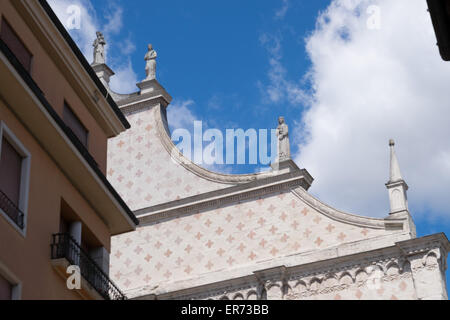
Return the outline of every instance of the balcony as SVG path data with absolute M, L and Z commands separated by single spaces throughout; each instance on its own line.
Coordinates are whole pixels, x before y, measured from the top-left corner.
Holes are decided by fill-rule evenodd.
M 51 246 L 51 257 L 54 262 L 64 260 L 68 261 L 62 264 L 63 267 L 61 268 L 60 273 L 68 277 L 65 271 L 69 265 L 78 265 L 80 268 L 81 276 L 96 292 L 102 298 L 106 300 L 126 300 L 126 297 L 97 264 L 76 242 L 69 234 L 54 234 Z M 95 298 L 95 295 L 85 293 L 90 290 L 83 288 L 84 293 L 79 293 L 85 297 Z M 56 263 L 55 266 L 61 267 L 61 264 Z
M 0 190 L 0 210 L 2 210 L 22 231 L 24 227 L 24 215 L 22 211 Z

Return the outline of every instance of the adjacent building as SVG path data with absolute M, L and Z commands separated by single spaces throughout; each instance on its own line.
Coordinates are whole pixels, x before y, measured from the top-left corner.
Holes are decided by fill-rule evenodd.
M 138 223 L 134 215 L 105 177 L 107 168 L 107 140 L 125 131 L 130 125 L 45 0 L 2 0 L 0 6 L 0 299 L 125 299 L 124 295 L 109 278 L 109 255 L 111 248 L 111 236 L 133 231 Z M 71 265 L 78 265 L 81 272 L 81 289 L 70 290 L 66 283 L 69 275 L 66 268 Z

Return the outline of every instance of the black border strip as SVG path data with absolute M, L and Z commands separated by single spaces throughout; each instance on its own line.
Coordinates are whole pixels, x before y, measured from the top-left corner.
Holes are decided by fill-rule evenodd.
M 127 129 L 131 128 L 130 124 L 117 105 L 92 68 L 72 38 L 58 18 L 46 0 L 39 0 L 40 5 L 41 5 L 60 33 L 64 38 L 84 68 L 96 85 L 102 94 L 106 99 L 117 116 L 125 127 Z
M 47 100 L 39 87 L 31 77 L 30 75 L 7 46 L 0 38 L 0 50 L 6 57 L 21 77 L 45 108 L 50 115 L 62 130 L 87 162 L 91 168 L 97 175 L 115 199 L 119 202 L 120 206 L 124 209 L 135 225 L 139 225 L 139 221 L 102 172 L 93 158 L 85 147 L 74 134 L 65 124 Z

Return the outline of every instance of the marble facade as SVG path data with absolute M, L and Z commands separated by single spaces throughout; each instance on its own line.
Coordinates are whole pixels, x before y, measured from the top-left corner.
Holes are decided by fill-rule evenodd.
M 209 171 L 184 158 L 172 143 L 167 123 L 166 112 L 172 98 L 154 77 L 139 84 L 140 92 L 125 95 L 110 93 L 133 127 L 108 143 L 108 178 L 139 219 L 140 225 L 136 231 L 112 238 L 110 275 L 119 286 L 131 299 L 420 299 L 447 299 L 445 279 L 446 262 L 450 244 L 443 233 L 420 238 L 416 237 L 415 226 L 407 205 L 407 186 L 400 174 L 397 159 L 391 142 L 391 178 L 387 185 L 392 210 L 383 219 L 371 218 L 341 212 L 323 203 L 307 192 L 314 180 L 305 169 L 299 169 L 295 163 L 287 157 L 280 164 L 281 169 L 259 174 L 229 175 Z M 98 70 L 99 77 L 107 84 L 109 80 Z

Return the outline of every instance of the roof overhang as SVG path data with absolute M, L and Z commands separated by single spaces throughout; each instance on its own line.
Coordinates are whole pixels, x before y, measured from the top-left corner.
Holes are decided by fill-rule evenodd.
M 79 49 L 47 2 L 44 0 L 35 1 L 20 0 L 11 2 L 28 25 L 42 46 L 52 58 L 52 59 L 71 86 L 78 95 L 83 103 L 108 136 L 109 137 L 115 137 L 130 127 L 130 125 L 120 110 Z
M 68 179 L 92 207 L 108 227 L 112 235 L 133 231 L 138 223 L 136 218 L 123 200 L 117 193 L 97 166 L 92 158 L 79 141 L 70 135 L 70 131 L 66 128 L 63 122 L 50 105 L 41 91 L 28 74 L 2 41 L 0 41 L 0 64 L 1 84 L 0 97 L 49 155 Z
M 437 44 L 439 48 L 440 54 L 443 60 L 450 61 L 450 0 L 427 0 L 428 6 L 436 36 L 437 40 Z

